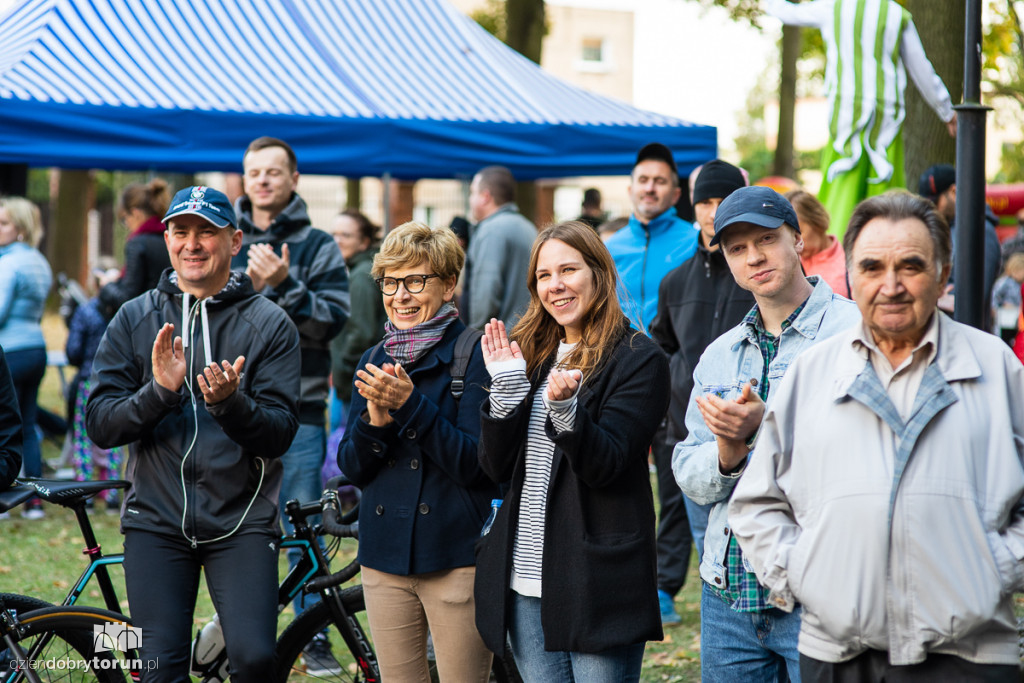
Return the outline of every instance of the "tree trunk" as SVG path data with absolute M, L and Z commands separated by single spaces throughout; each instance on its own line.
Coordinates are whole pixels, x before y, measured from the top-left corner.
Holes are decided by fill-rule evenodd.
M 52 224 L 46 227 L 52 238 L 47 240 L 46 254 L 54 274 L 63 272 L 80 282 L 88 282 L 86 253 L 88 214 L 94 203 L 94 186 L 91 171 L 61 169 L 59 173 L 58 186 Z
M 540 64 L 542 41 L 545 33 L 545 9 L 544 0 L 506 0 L 506 43 L 511 47 L 535 63 Z
M 506 0 L 506 44 L 535 63 L 540 64 L 543 39 L 546 25 L 544 0 Z M 517 204 L 521 213 L 532 221 L 536 220 L 537 191 L 534 182 L 517 182 Z
M 911 12 L 927 56 L 949 91 L 954 105 L 962 101 L 966 0 L 904 0 L 903 5 Z M 956 140 L 950 137 L 945 125 L 921 96 L 909 78 L 906 99 L 906 119 L 903 126 L 906 177 L 909 189 L 916 193 L 919 179 L 925 169 L 936 163 L 956 163 Z
M 773 175 L 794 178 L 794 133 L 797 67 L 797 61 L 801 53 L 802 30 L 799 26 L 783 26 L 780 51 L 781 61 L 781 76 L 780 80 L 778 133 L 773 165 Z

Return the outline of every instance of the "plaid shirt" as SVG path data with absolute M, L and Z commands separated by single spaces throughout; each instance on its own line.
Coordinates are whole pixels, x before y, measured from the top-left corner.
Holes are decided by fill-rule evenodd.
M 746 571 L 743 564 L 743 555 L 737 539 L 730 533 L 725 562 L 725 588 L 720 588 L 708 585 L 712 590 L 728 603 L 733 610 L 740 612 L 762 612 L 772 607 L 768 602 L 769 590 L 760 585 L 754 573 Z M 753 329 L 763 360 L 762 378 L 756 390 L 763 401 L 768 397 L 768 379 L 769 367 L 778 352 L 781 334 L 777 337 L 772 335 L 765 329 L 756 304 L 741 322 Z M 806 305 L 806 301 L 801 303 L 781 325 L 782 332 L 793 324 Z

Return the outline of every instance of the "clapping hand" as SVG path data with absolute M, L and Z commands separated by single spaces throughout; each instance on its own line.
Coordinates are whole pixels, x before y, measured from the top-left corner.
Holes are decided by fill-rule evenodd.
M 238 356 L 233 364 L 223 359 L 220 365 L 214 362 L 204 369 L 204 373 L 197 376 L 198 383 L 207 404 L 211 405 L 223 401 L 236 391 L 241 381 L 241 371 L 245 361 L 244 356 Z
M 383 426 L 394 421 L 387 411 L 399 409 L 411 396 L 414 386 L 412 380 L 400 364 L 394 365 L 387 362 L 380 367 L 367 363 L 364 369 L 357 370 L 354 385 L 359 394 L 367 401 L 367 409 L 371 424 L 375 426 Z
M 698 396 L 695 400 L 707 427 L 715 435 L 719 448 L 719 457 L 720 467 L 723 472 L 728 472 L 736 468 L 746 459 L 748 452 L 745 441 L 757 432 L 765 411 L 765 404 L 749 382 L 743 386 L 740 396 L 730 402 L 713 394 Z
M 186 365 L 183 353 L 183 343 L 181 338 L 173 335 L 174 325 L 170 323 L 165 323 L 158 332 L 153 346 L 151 359 L 154 381 L 161 386 L 173 392 L 177 392 L 183 384 L 186 372 Z
M 253 282 L 253 286 L 256 291 L 260 291 L 266 286 L 277 287 L 289 274 L 290 256 L 288 245 L 283 243 L 280 258 L 275 254 L 272 247 L 264 242 L 250 245 L 247 257 L 248 261 L 246 272 Z
M 553 369 L 550 374 L 547 392 L 547 397 L 549 401 L 557 401 L 569 399 L 575 394 L 582 380 L 582 373 L 579 369 L 565 370 Z
M 492 318 L 490 322 L 486 323 L 481 343 L 485 366 L 492 363 L 524 358 L 523 354 L 517 342 L 508 340 L 504 322 Z

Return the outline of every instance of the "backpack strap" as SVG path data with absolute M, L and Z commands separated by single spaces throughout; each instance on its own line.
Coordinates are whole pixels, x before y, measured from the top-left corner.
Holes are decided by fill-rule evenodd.
M 464 392 L 464 380 L 470 359 L 483 334 L 481 330 L 468 327 L 460 333 L 455 346 L 452 364 L 450 368 L 450 374 L 452 378 L 450 389 L 451 395 L 458 401 Z

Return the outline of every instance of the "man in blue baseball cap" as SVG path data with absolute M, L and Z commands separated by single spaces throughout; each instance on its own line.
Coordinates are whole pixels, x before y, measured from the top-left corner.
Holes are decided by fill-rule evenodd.
M 122 508 L 125 581 L 134 626 L 143 630 L 142 657 L 159 663 L 144 678 L 149 683 L 188 681 L 194 608 L 200 571 L 205 574 L 224 633 L 233 681 L 263 682 L 272 668 L 277 615 L 278 523 L 277 497 L 282 484 L 282 459 L 299 427 L 300 351 L 298 330 L 281 307 L 254 291 L 250 277 L 231 270 L 231 259 L 243 245 L 232 205 L 222 192 L 198 185 L 177 192 L 164 218 L 166 243 L 173 268 L 165 271 L 156 287 L 124 304 L 110 323 L 95 356 L 86 423 L 89 438 L 106 448 L 135 443 L 125 477 L 132 481 Z M 244 568 L 245 581 L 239 580 L 239 567 Z
M 727 507 L 734 488 L 744 471 L 766 407 L 788 366 L 802 350 L 856 323 L 861 317 L 854 303 L 836 294 L 820 277 L 804 277 L 799 256 L 803 246 L 796 212 L 784 197 L 767 187 L 754 186 L 737 189 L 719 204 L 710 245 L 719 244 L 736 284 L 752 293 L 755 303 L 743 321 L 710 344 L 694 370 L 694 386 L 684 421 L 689 435 L 673 452 L 673 472 L 682 491 L 698 504 L 711 506 L 700 572 L 704 584 L 701 603 L 701 653 L 703 681 L 766 681 L 788 680 L 800 682 L 798 642 L 800 611 L 785 612 L 773 604 L 747 563 L 727 521 Z

